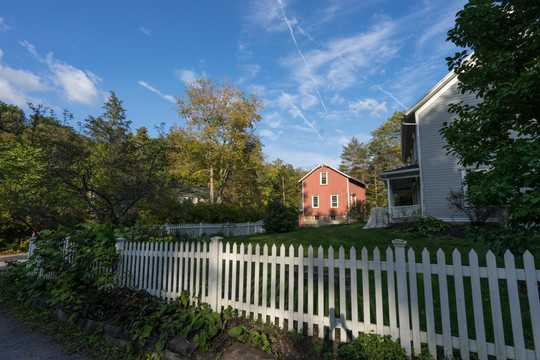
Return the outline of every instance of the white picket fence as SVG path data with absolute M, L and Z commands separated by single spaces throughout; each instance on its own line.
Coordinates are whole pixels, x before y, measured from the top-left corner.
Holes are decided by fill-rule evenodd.
M 237 223 L 203 224 L 205 223 L 193 224 L 178 224 L 174 225 L 170 224 L 166 224 L 165 227 L 168 234 L 184 234 L 191 238 L 197 238 L 206 235 L 208 236 L 218 234 L 233 236 L 242 235 L 249 235 L 253 234 L 264 233 L 263 224 L 262 220 L 257 222 Z
M 437 345 L 450 357 L 454 349 L 458 349 L 462 359 L 469 359 L 472 352 L 481 360 L 493 355 L 498 359 L 540 359 L 540 313 L 539 292 L 540 270 L 535 269 L 533 256 L 528 252 L 523 255 L 524 268 L 515 268 L 513 255 L 508 251 L 504 257 L 504 268 L 497 268 L 495 254 L 488 252 L 485 266 L 480 266 L 477 254 L 471 250 L 467 265 L 462 265 L 461 255 L 457 250 L 452 253 L 452 264 L 447 264 L 444 251 L 438 250 L 436 263 L 432 264 L 427 249 L 421 253 L 422 262 L 417 263 L 414 249 L 405 250 L 406 241 L 394 240 L 394 249 L 387 248 L 385 260 L 381 260 L 380 251 L 376 248 L 370 257 L 366 248 L 362 248 L 359 259 L 353 247 L 347 256 L 341 246 L 336 259 L 333 248 L 328 249 L 326 257 L 321 247 L 316 251 L 310 246 L 306 257 L 302 246 L 289 248 L 272 246 L 221 244 L 221 237 L 213 237 L 211 243 L 120 243 L 121 254 L 120 271 L 124 283 L 172 301 L 185 291 L 219 311 L 230 306 L 246 316 L 273 322 L 287 329 L 306 330 L 308 335 L 346 341 L 360 332 L 373 332 L 398 338 L 408 354 L 421 352 L 421 344 L 427 344 L 430 353 L 436 357 Z

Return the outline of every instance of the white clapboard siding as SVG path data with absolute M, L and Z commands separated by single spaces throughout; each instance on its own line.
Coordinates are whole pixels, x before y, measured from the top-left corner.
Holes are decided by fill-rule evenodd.
M 305 256 L 303 247 L 283 246 L 223 244 L 220 237 L 213 237 L 211 243 L 195 242 L 163 243 L 118 241 L 117 248 L 119 253 L 118 278 L 126 286 L 143 290 L 171 301 L 188 292 L 194 305 L 200 300 L 209 304 L 214 310 L 219 311 L 230 306 L 244 316 L 271 322 L 288 329 L 340 341 L 348 341 L 362 332 L 372 332 L 398 339 L 408 354 L 419 353 L 423 344 L 435 358 L 439 346 L 447 356 L 458 350 L 461 358 L 533 359 L 540 360 L 540 304 L 539 295 L 540 273 L 530 252 L 523 254 L 523 268 L 516 268 L 514 256 L 509 252 L 504 253 L 504 267 L 498 267 L 495 255 L 489 251 L 485 260 L 486 266 L 480 266 L 477 252 L 468 253 L 468 265 L 462 265 L 462 254 L 455 250 L 451 255 L 451 265 L 442 249 L 436 252 L 436 263 L 431 263 L 430 253 L 424 249 L 421 253 L 421 262 L 417 263 L 415 251 L 411 248 L 405 251 L 406 241 L 393 240 L 393 248 L 386 248 L 384 260 L 377 248 L 371 253 L 364 247 L 358 257 L 354 246 L 348 252 L 341 246 L 337 253 L 330 246 L 325 257 L 323 248 L 319 247 L 316 254 L 310 245 Z M 35 244 L 30 243 L 29 266 L 36 265 L 36 275 L 51 278 L 55 273 L 43 273 Z M 72 261 L 75 249 L 67 242 L 63 247 L 66 254 L 65 261 Z M 100 271 L 99 264 L 95 264 L 92 271 Z

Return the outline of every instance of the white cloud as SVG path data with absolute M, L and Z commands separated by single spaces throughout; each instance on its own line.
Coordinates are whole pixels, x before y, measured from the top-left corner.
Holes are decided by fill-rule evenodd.
M 142 26 L 139 29 L 143 34 L 147 36 L 151 36 L 151 30 Z
M 24 91 L 45 91 L 47 87 L 45 85 L 42 81 L 40 77 L 28 71 L 24 70 L 18 70 L 7 67 L 0 65 L 0 77 L 14 87 Z M 1 56 L 1 50 L 0 53 Z
M 7 31 L 12 29 L 12 27 L 6 24 L 3 17 L 0 17 L 0 31 Z
M 39 84 L 39 77 L 23 72 L 18 71 L 20 75 L 25 75 L 25 80 L 31 80 L 26 84 L 33 84 L 32 90 L 37 90 L 42 91 L 49 90 L 58 91 L 70 101 L 88 105 L 94 104 L 103 97 L 104 92 L 98 88 L 98 84 L 102 81 L 98 76 L 87 70 L 81 70 L 69 64 L 67 64 L 55 59 L 52 52 L 48 53 L 45 58 L 41 57 L 34 46 L 25 40 L 19 42 L 34 58 L 48 67 L 48 73 L 46 74 L 53 86 L 46 87 Z
M 264 130 L 260 130 L 259 133 L 262 137 L 267 138 L 271 140 L 276 140 L 279 138 L 278 134 L 277 134 L 272 131 L 267 129 L 262 129 Z
M 159 90 L 155 88 L 147 83 L 143 81 L 138 81 L 138 84 L 144 87 L 150 91 L 161 97 L 166 100 L 172 103 L 176 103 L 176 101 L 173 96 L 165 94 L 164 94 Z
M 386 102 L 380 103 L 376 100 L 372 98 L 368 98 L 363 100 L 359 100 L 355 102 L 349 103 L 349 109 L 354 113 L 358 113 L 365 110 L 370 111 L 371 116 L 376 116 L 380 113 L 384 113 L 388 112 L 386 106 Z
M 99 77 L 87 70 L 85 71 L 76 68 L 71 65 L 63 63 L 53 58 L 53 54 L 49 53 L 46 58 L 46 61 L 53 75 L 55 84 L 59 85 L 63 90 L 64 95 L 71 101 L 88 105 L 95 104 L 102 93 L 96 85 L 102 81 Z
M 174 73 L 180 80 L 187 84 L 195 81 L 205 76 L 204 71 L 202 76 L 195 72 L 196 71 L 185 69 L 176 69 Z
M 331 102 L 333 104 L 343 104 L 345 101 L 345 99 L 337 94 L 336 94 L 332 97 Z

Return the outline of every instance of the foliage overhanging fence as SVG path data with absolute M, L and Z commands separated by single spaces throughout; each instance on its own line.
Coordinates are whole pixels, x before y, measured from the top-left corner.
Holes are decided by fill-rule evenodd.
M 253 234 L 264 233 L 263 224 L 262 220 L 257 222 L 237 223 L 230 223 L 208 224 L 201 223 L 197 224 L 178 224 L 174 225 L 170 224 L 165 225 L 166 232 L 169 234 L 182 234 L 192 238 L 198 238 L 206 235 L 208 236 L 218 234 L 235 236 L 242 235 L 249 235 Z
M 418 263 L 413 249 L 405 250 L 406 241 L 394 240 L 394 249 L 388 247 L 383 260 L 377 247 L 370 255 L 365 247 L 358 253 L 354 247 L 346 254 L 342 246 L 335 255 L 332 246 L 328 250 L 308 248 L 306 257 L 303 248 L 252 245 L 222 244 L 220 237 L 214 237 L 211 242 L 125 242 L 120 238 L 116 246 L 120 253 L 119 272 L 122 284 L 140 289 L 169 300 L 175 299 L 185 291 L 192 295 L 194 302 L 201 300 L 217 311 L 230 306 L 245 316 L 272 322 L 290 330 L 305 331 L 310 335 L 346 342 L 360 332 L 373 332 L 398 338 L 407 352 L 419 354 L 423 343 L 435 357 L 438 349 L 449 357 L 458 349 L 461 359 L 469 359 L 473 353 L 479 359 L 488 359 L 489 355 L 501 359 L 540 359 L 540 270 L 536 270 L 533 256 L 528 251 L 522 256 L 523 268 L 516 268 L 514 256 L 508 251 L 504 257 L 504 267 L 498 267 L 495 255 L 489 251 L 481 267 L 478 255 L 472 250 L 468 256 L 468 265 L 463 265 L 461 255 L 456 249 L 452 254 L 452 263 L 448 265 L 444 251 L 438 250 L 434 264 L 428 251 L 424 250 Z

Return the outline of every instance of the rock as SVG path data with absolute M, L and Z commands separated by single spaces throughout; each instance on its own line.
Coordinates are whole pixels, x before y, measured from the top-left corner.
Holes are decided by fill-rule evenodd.
M 178 334 L 167 343 L 166 350 L 180 355 L 189 358 L 198 347 L 199 346 L 198 342 L 190 342 L 185 339 L 179 334 Z
M 367 223 L 364 228 L 365 229 L 376 228 L 384 228 L 388 227 L 389 220 L 388 217 L 388 213 L 386 209 L 381 207 L 374 207 L 371 212 Z

